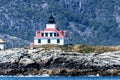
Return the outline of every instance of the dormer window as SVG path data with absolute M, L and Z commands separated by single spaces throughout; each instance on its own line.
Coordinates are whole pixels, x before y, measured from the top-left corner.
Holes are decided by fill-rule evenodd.
M 54 37 L 58 36 L 56 35 L 58 34 L 54 33 Z
M 42 38 L 44 35 L 44 33 L 41 33 Z
M 48 33 L 45 33 L 45 36 L 48 37 Z
M 50 33 L 50 37 L 52 37 L 52 33 Z
M 59 36 L 58 32 L 57 35 L 58 36 Z

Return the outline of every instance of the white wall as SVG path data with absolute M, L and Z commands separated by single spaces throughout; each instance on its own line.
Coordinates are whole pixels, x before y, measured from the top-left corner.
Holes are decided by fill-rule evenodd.
M 64 41 L 65 43 L 64 38 L 59 38 L 60 39 L 60 43 L 57 43 L 57 40 L 58 38 L 43 38 L 41 39 L 41 43 L 38 43 L 38 38 L 35 38 L 34 41 L 34 45 L 38 45 L 47 44 L 53 44 L 64 45 L 65 44 Z M 50 41 L 52 42 L 48 43 L 48 39 L 52 40 Z
M 46 28 L 55 28 L 57 26 L 54 24 L 46 24 Z
M 0 44 L 0 49 L 5 49 L 5 44 Z
M 34 45 L 38 45 L 38 39 L 36 38 L 34 38 Z

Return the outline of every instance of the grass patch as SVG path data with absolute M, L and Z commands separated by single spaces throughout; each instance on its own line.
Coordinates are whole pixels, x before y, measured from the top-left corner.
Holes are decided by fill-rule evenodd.
M 101 53 L 106 52 L 119 51 L 120 50 L 120 46 L 94 46 L 82 45 L 78 44 L 80 45 L 43 45 L 35 46 L 35 48 L 44 48 L 45 50 L 56 49 L 60 49 L 66 52 L 74 52 L 87 53 Z

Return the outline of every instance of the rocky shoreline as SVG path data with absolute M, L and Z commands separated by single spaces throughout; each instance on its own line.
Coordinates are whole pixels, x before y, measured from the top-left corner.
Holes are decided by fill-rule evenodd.
M 43 48 L 30 49 L 24 48 L 16 48 L 12 49 L 4 50 L 0 51 L 0 75 L 37 75 L 47 74 L 51 76 L 83 76 L 94 75 L 107 76 L 119 76 L 120 74 L 120 51 L 109 52 L 101 53 L 88 53 L 70 52 L 66 52 L 60 49 L 51 49 L 47 50 Z

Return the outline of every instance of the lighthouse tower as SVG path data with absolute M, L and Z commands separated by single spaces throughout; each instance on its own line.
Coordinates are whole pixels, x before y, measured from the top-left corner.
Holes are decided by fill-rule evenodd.
M 67 31 L 65 30 L 58 30 L 56 27 L 55 18 L 51 15 L 49 18 L 47 25 L 46 23 L 46 28 L 43 30 L 38 30 L 37 29 L 36 34 L 34 38 L 34 45 L 39 45 L 50 44 L 54 44 L 61 45 L 68 44 L 68 43 L 67 39 L 65 35 Z

